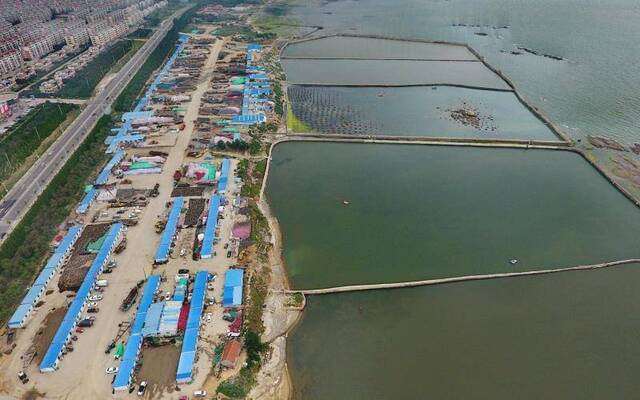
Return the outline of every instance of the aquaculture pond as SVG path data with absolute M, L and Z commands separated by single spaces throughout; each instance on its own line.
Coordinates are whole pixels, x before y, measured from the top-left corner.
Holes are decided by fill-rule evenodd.
M 637 39 L 640 35 L 640 3 L 636 0 L 569 0 L 565 1 L 549 0 L 514 1 L 510 0 L 451 0 L 447 1 L 427 0 L 399 0 L 392 2 L 385 0 L 296 0 L 288 17 L 297 19 L 302 25 L 323 27 L 317 34 L 343 33 L 361 35 L 379 35 L 415 39 L 450 41 L 469 44 L 492 65 L 507 75 L 530 102 L 541 110 L 576 139 L 582 139 L 588 134 L 604 135 L 629 143 L 638 141 L 640 113 L 640 81 L 637 77 L 640 54 Z
M 352 284 L 389 282 L 567 266 L 638 257 L 637 239 L 640 235 L 640 211 L 578 155 L 564 151 L 471 148 L 436 146 L 321 143 L 283 143 L 274 148 L 267 189 L 268 200 L 280 223 L 284 239 L 284 256 L 293 286 L 297 288 L 313 288 Z M 514 266 L 509 260 L 519 260 Z
M 513 139 L 559 141 L 559 137 L 517 99 L 514 93 L 450 87 L 356 88 L 344 87 L 325 87 L 292 85 L 287 88 L 293 114 L 313 132 L 341 134 L 482 138 Z
M 416 41 L 396 40 L 381 38 L 346 36 L 329 36 L 323 38 L 294 42 L 286 46 L 282 54 L 282 58 L 346 58 L 420 60 L 445 60 L 468 61 L 478 61 L 477 57 L 464 46 L 438 43 L 432 43 Z
M 295 84 L 343 85 L 366 86 L 384 85 L 395 86 L 420 85 L 452 85 L 499 90 L 512 90 L 506 82 L 483 64 L 479 62 L 440 61 L 359 59 L 353 60 L 345 59 L 283 59 L 282 63 L 288 82 Z
M 636 371 L 640 368 L 640 320 L 635 316 L 640 315 L 640 265 L 629 265 L 617 269 L 581 272 L 404 289 L 309 297 L 302 321 L 288 338 L 288 368 L 293 380 L 294 398 L 308 400 L 337 399 L 436 399 L 447 400 L 470 399 L 522 400 L 555 399 L 636 399 L 639 388 Z

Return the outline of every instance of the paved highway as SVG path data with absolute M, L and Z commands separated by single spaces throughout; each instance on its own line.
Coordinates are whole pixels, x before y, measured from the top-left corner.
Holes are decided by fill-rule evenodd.
M 0 204 L 0 243 L 4 240 L 46 187 L 85 138 L 97 122 L 108 109 L 133 76 L 173 25 L 173 18 L 168 18 L 158 27 L 152 36 L 125 65 L 118 73 L 103 89 L 87 102 L 85 107 L 81 113 L 69 126 L 65 131 L 34 164 L 27 172 L 11 189 L 5 196 Z M 185 9 L 176 12 L 173 16 L 179 16 Z

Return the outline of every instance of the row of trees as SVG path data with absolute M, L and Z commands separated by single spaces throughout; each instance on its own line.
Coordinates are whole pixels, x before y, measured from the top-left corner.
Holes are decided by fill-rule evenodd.
M 25 289 L 31 282 L 35 273 L 39 271 L 43 261 L 50 251 L 50 243 L 62 222 L 66 219 L 73 208 L 82 198 L 84 185 L 89 179 L 106 160 L 104 141 L 112 126 L 111 116 L 104 115 L 98 122 L 96 126 L 47 187 L 42 194 L 0 248 L 0 317 L 1 322 L 7 320 L 24 294 Z
M 115 43 L 99 54 L 82 68 L 74 77 L 64 81 L 64 86 L 54 95 L 58 97 L 73 98 L 89 98 L 97 85 L 115 63 L 128 53 L 132 47 L 132 40 L 125 39 Z
M 72 110 L 78 109 L 78 105 L 70 104 L 46 102 L 35 107 L 16 124 L 11 129 L 3 138 L 0 142 L 0 181 L 7 179 L 28 157 L 32 155 L 42 142 L 54 132 L 67 117 Z

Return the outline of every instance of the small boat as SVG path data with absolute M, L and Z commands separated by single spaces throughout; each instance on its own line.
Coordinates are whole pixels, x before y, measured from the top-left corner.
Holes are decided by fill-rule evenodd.
M 384 96 L 384 92 L 378 92 L 377 96 L 379 97 L 383 97 Z
M 343 205 L 348 205 L 351 203 L 349 201 L 345 200 L 343 200 Z
M 519 262 L 518 261 L 517 259 L 511 259 L 509 262 L 510 264 L 514 265 Z

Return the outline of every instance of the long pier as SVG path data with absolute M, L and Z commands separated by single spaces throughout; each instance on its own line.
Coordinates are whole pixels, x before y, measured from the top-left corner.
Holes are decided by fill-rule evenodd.
M 306 295 L 319 295 L 361 291 L 406 288 L 462 282 L 507 278 L 541 275 L 564 272 L 603 269 L 627 264 L 640 263 L 640 259 L 627 259 L 603 263 L 559 268 L 517 272 L 498 273 L 478 275 L 471 275 L 455 277 L 391 283 L 352 285 L 327 288 L 315 289 L 285 290 L 284 293 L 289 294 L 300 293 Z

